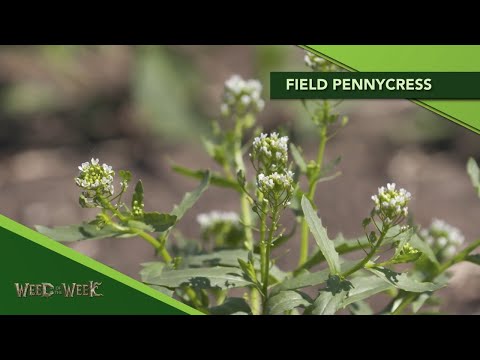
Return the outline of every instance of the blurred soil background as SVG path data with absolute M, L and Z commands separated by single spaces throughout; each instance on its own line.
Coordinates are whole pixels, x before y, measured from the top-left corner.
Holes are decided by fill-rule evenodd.
M 0 213 L 31 227 L 37 224 L 52 226 L 72 224 L 91 219 L 95 212 L 78 207 L 78 190 L 73 181 L 80 163 L 94 156 L 118 169 L 128 169 L 144 181 L 146 192 L 146 209 L 168 211 L 197 183 L 170 170 L 169 160 L 197 169 L 215 168 L 202 148 L 200 137 L 207 131 L 210 119 L 217 118 L 224 79 L 233 74 L 261 79 L 265 85 L 264 96 L 268 104 L 258 120 L 265 130 L 288 129 L 293 140 L 303 148 L 308 159 L 313 158 L 317 144 L 313 129 L 299 101 L 268 101 L 268 80 L 270 71 L 308 71 L 303 62 L 303 50 L 291 46 L 1 46 L 0 51 Z M 319 184 L 316 201 L 320 215 L 331 236 L 341 231 L 347 237 L 361 236 L 361 222 L 371 208 L 371 196 L 380 186 L 391 180 L 414 194 L 411 209 L 418 223 L 427 227 L 433 217 L 438 217 L 461 229 L 469 242 L 480 236 L 480 201 L 475 194 L 465 170 L 465 165 L 469 156 L 480 158 L 479 136 L 406 100 L 361 100 L 343 102 L 340 109 L 350 116 L 350 123 L 326 146 L 327 161 L 342 155 L 340 178 Z M 111 239 L 72 244 L 74 248 L 137 279 L 141 263 L 153 260 L 155 255 L 149 244 L 139 239 Z M 444 301 L 441 312 L 452 314 L 480 313 L 480 267 L 465 263 L 454 267 L 450 286 L 440 291 Z M 186 237 L 195 238 L 200 233 L 195 218 L 198 213 L 213 210 L 238 210 L 238 195 L 224 189 L 210 188 L 178 225 Z M 280 268 L 289 269 L 297 263 L 298 235 L 276 253 Z

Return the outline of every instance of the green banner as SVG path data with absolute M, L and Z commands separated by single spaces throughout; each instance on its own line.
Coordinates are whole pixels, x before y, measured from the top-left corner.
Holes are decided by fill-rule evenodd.
M 0 216 L 0 315 L 24 314 L 103 314 L 108 315 L 139 314 L 159 314 L 166 315 L 201 314 L 196 310 L 133 279 L 38 233 L 3 216 Z
M 386 72 L 480 72 L 480 45 L 474 45 L 304 45 L 303 48 L 319 55 L 350 71 L 369 72 L 373 71 Z M 480 133 L 480 100 L 412 100 L 417 104 L 426 108 L 477 133 Z
M 407 99 L 480 99 L 480 72 L 470 73 L 471 72 L 457 73 L 425 72 L 421 73 L 409 72 L 365 72 L 359 73 L 337 72 L 270 72 L 270 99 L 372 99 L 376 98 L 383 99 L 392 98 Z

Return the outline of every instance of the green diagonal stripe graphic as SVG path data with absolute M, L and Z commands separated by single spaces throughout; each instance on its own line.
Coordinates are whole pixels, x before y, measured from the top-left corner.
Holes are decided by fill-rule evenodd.
M 12 220 L 0 215 L 0 314 L 193 314 L 202 314 L 196 310 L 129 277 L 113 269 L 44 236 Z M 48 288 L 62 292 L 64 284 L 70 288 L 76 283 L 80 286 L 79 294 L 69 297 L 62 293 L 46 297 L 38 296 L 42 288 L 33 286 L 47 282 L 56 288 Z M 98 288 L 99 296 L 91 297 L 82 292 L 82 287 L 91 281 L 101 283 Z M 16 283 L 24 287 L 27 283 L 33 285 L 32 292 L 28 289 L 24 296 L 19 296 Z
M 480 46 L 476 45 L 302 45 L 303 48 L 317 54 L 350 71 L 400 72 L 407 72 L 411 71 L 420 72 L 480 72 Z M 475 132 L 480 134 L 480 100 L 414 100 L 413 102 Z

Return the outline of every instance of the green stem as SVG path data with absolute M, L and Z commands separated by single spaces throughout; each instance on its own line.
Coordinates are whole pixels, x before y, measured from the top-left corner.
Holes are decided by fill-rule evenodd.
M 151 244 L 162 257 L 166 263 L 168 263 L 172 262 L 172 258 L 171 256 L 163 244 L 152 236 L 142 230 L 134 228 L 131 228 L 132 232 L 133 233 L 139 236 Z
M 364 268 L 365 266 L 371 259 L 375 254 L 382 244 L 383 241 L 389 229 L 389 226 L 384 226 L 380 234 L 379 238 L 372 248 L 368 255 L 354 266 L 350 269 L 343 273 L 341 275 L 342 278 L 346 278 L 347 276 L 351 275 L 359 270 Z
M 262 290 L 264 298 L 263 299 L 263 313 L 265 314 L 266 310 L 266 306 L 268 299 L 269 274 L 270 266 L 271 247 L 273 239 L 277 224 L 277 214 L 278 216 L 277 210 L 274 210 L 272 214 L 270 227 L 268 237 L 266 241 L 265 254 L 264 260 L 265 264 L 264 268 L 264 272 L 262 275 L 262 280 L 263 290 Z
M 241 219 L 244 225 L 245 237 L 245 245 L 248 250 L 253 250 L 253 240 L 252 221 L 250 209 L 250 205 L 248 199 L 248 195 L 243 191 L 240 196 L 241 208 Z M 245 165 L 243 159 L 242 147 L 243 129 L 243 123 L 242 119 L 236 119 L 236 123 L 234 131 L 235 135 L 234 152 L 234 159 L 236 167 L 236 171 L 242 171 L 246 177 Z
M 307 195 L 307 197 L 312 203 L 315 196 L 316 188 L 318 182 L 317 179 L 321 171 L 323 163 L 325 149 L 328 138 L 327 135 L 327 130 L 326 126 L 323 126 L 320 133 L 320 142 L 318 150 L 317 157 L 316 161 L 318 166 L 317 171 L 309 180 L 309 185 Z M 308 225 L 304 217 L 301 224 L 301 231 L 300 252 L 298 265 L 301 266 L 306 262 L 308 258 L 309 246 L 309 230 Z
M 473 242 L 463 250 L 456 255 L 451 259 L 444 263 L 433 273 L 424 280 L 427 282 L 432 282 L 438 276 L 447 270 L 452 266 L 460 262 L 464 261 L 467 256 L 475 249 L 480 246 L 480 239 Z M 397 315 L 402 313 L 412 302 L 416 300 L 421 293 L 408 293 L 403 299 L 399 306 L 392 312 L 393 315 Z M 392 304 L 400 297 L 396 297 L 391 303 Z
M 250 293 L 250 302 L 252 313 L 253 315 L 257 315 L 260 314 L 260 303 L 261 305 L 260 298 L 260 292 L 255 288 L 251 288 Z
M 261 260 L 260 258 L 261 272 L 261 277 L 262 285 L 264 282 L 264 275 L 266 272 L 267 263 L 266 252 L 266 237 L 265 239 L 266 231 L 266 205 L 263 201 L 262 204 L 262 208 L 260 220 L 260 254 Z
M 203 305 L 199 299 L 198 298 L 196 293 L 194 289 L 190 287 L 186 287 L 185 289 L 185 293 L 192 303 L 192 304 L 196 309 L 205 313 L 206 313 L 206 309 L 204 309 Z
M 127 222 L 128 220 L 128 218 L 126 217 L 115 207 L 107 200 L 104 197 L 100 196 L 99 197 L 102 206 L 106 209 L 112 212 L 119 220 L 123 222 Z
M 163 244 L 152 236 L 144 231 L 127 225 L 130 233 L 135 234 L 142 238 L 151 244 L 162 257 L 166 263 L 170 263 L 173 259 Z M 123 222 L 128 222 L 128 218 L 126 217 L 108 201 L 104 198 L 100 197 L 101 204 L 105 207 L 104 208 L 109 210 L 118 217 L 119 220 Z

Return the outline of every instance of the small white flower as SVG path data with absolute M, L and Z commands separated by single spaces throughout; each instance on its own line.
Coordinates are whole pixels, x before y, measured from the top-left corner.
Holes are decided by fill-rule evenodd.
M 269 135 L 263 132 L 260 136 L 254 138 L 253 143 L 252 159 L 256 159 L 257 161 L 274 169 L 278 167 L 285 168 L 288 161 L 288 136 L 279 137 L 278 133 L 274 132 Z
M 227 212 L 214 210 L 208 213 L 202 213 L 197 215 L 197 221 L 200 225 L 203 230 L 209 229 L 218 224 L 223 223 L 228 223 L 234 225 L 239 225 L 239 217 L 237 213 L 232 211 Z
M 306 52 L 304 58 L 305 64 L 313 70 L 316 71 L 321 71 L 323 66 L 326 62 L 324 59 L 310 52 Z
M 420 234 L 425 241 L 430 245 L 441 262 L 452 257 L 463 243 L 465 238 L 459 229 L 439 219 L 433 219 L 429 228 L 421 230 Z
M 411 199 L 411 194 L 403 188 L 396 190 L 396 183 L 388 183 L 385 189 L 383 186 L 378 188 L 378 194 L 372 196 L 371 198 L 374 203 L 374 211 L 385 223 L 399 222 L 408 215 L 408 204 Z
M 265 104 L 261 97 L 262 86 L 259 81 L 253 79 L 245 81 L 238 75 L 234 75 L 225 81 L 223 98 L 221 106 L 221 112 L 223 116 L 228 116 L 233 114 L 239 116 L 244 116 L 249 113 L 255 114 L 263 110 Z
M 442 236 L 443 237 L 438 238 L 437 242 L 440 247 L 445 247 L 447 245 L 448 241 L 446 237 Z
M 82 194 L 87 200 L 91 200 L 95 195 L 99 195 L 108 197 L 114 194 L 114 189 L 113 182 L 115 173 L 112 168 L 112 167 L 106 164 L 99 166 L 99 159 L 92 158 L 90 162 L 83 162 L 78 168 L 80 171 L 79 175 L 75 178 L 75 183 L 84 190 Z
M 452 245 L 450 245 L 442 251 L 442 255 L 446 258 L 450 258 L 454 256 L 456 252 L 456 247 Z

